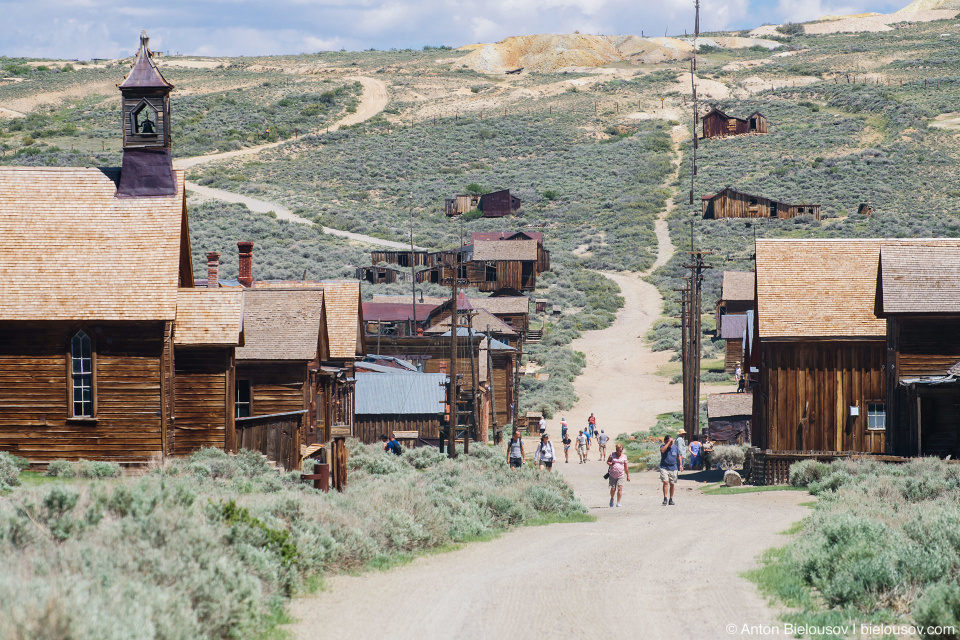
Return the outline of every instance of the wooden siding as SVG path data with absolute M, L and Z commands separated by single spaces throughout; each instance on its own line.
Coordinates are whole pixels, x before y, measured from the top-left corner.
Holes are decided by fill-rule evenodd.
M 236 378 L 240 380 L 249 380 L 251 384 L 251 415 L 256 416 L 283 413 L 307 409 L 305 397 L 306 375 L 306 364 L 300 361 L 286 362 L 241 361 L 237 363 Z
M 442 415 L 430 414 L 432 415 L 409 415 L 397 416 L 375 415 L 357 415 L 355 422 L 355 436 L 366 444 L 380 442 L 380 435 L 389 435 L 394 432 L 417 432 L 421 438 L 440 438 L 440 422 Z M 412 439 L 401 439 L 401 444 L 405 447 L 416 446 Z
M 923 376 L 946 376 L 950 369 L 960 363 L 960 318 L 948 319 L 911 319 L 897 321 L 899 328 L 899 348 L 897 357 L 896 368 L 901 379 Z
M 519 210 L 521 203 L 520 199 L 511 195 L 509 190 L 501 190 L 494 192 L 488 193 L 481 196 L 477 208 L 483 212 L 483 216 L 487 218 L 500 217 L 511 215 L 513 211 Z
M 233 437 L 226 434 L 234 428 L 232 401 L 234 391 L 232 383 L 231 358 L 232 349 L 200 348 L 179 348 L 175 348 L 174 404 L 173 437 L 168 449 L 170 454 L 179 456 L 188 455 L 202 447 L 227 448 L 228 438 L 232 443 Z
M 383 250 L 376 250 L 371 253 L 372 264 L 376 265 L 382 262 L 404 268 L 409 268 L 411 251 Z M 421 250 L 413 251 L 413 256 L 414 266 L 429 266 L 434 264 L 434 260 L 433 253 Z
M 727 373 L 734 373 L 737 366 L 742 364 L 743 354 L 743 344 L 742 339 L 727 339 L 726 343 L 724 365 L 724 371 Z
M 851 451 L 877 453 L 885 453 L 885 433 L 881 431 L 867 431 L 867 402 L 886 402 L 886 385 L 883 372 L 884 346 L 883 341 L 827 341 L 783 342 L 763 341 L 758 388 L 755 394 L 754 437 L 759 448 L 783 451 L 811 450 L 833 452 Z M 849 416 L 849 406 L 860 407 L 860 416 Z
M 163 322 L 81 324 L 73 322 L 37 322 L 0 322 L 0 449 L 40 463 L 60 458 L 71 459 L 85 458 L 130 463 L 146 463 L 161 456 L 162 383 L 161 365 L 165 342 Z M 68 388 L 69 342 L 72 336 L 82 327 L 94 340 L 95 420 L 70 420 Z
M 791 218 L 801 215 L 812 215 L 819 221 L 822 207 L 818 204 L 804 204 L 792 205 L 759 196 L 738 192 L 732 189 L 725 189 L 711 198 L 702 200 L 702 216 L 707 219 L 734 218 Z
M 504 287 L 510 287 L 520 291 L 533 291 L 536 287 L 537 270 L 535 261 L 505 261 L 487 262 L 472 261 L 463 263 L 460 275 L 470 281 L 470 286 L 475 286 L 479 291 L 488 292 L 493 292 Z M 436 266 L 416 273 L 417 283 L 430 283 L 443 284 L 445 280 L 452 277 L 455 268 L 444 266 Z M 487 274 L 487 266 L 492 269 L 489 280 Z
M 268 459 L 282 465 L 285 470 L 299 470 L 301 466 L 300 448 L 302 442 L 303 422 L 306 412 L 300 411 L 279 414 L 236 419 L 238 448 L 256 451 L 264 454 Z

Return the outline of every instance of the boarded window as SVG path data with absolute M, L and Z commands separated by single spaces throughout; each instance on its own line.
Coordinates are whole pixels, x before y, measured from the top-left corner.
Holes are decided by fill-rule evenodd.
M 879 403 L 868 403 L 867 408 L 867 430 L 885 430 L 885 404 Z
M 249 380 L 236 380 L 235 410 L 235 417 L 239 418 L 251 416 L 251 384 Z
M 398 266 L 403 267 L 410 267 L 410 254 L 402 253 L 397 255 L 397 262 Z
M 93 363 L 91 338 L 84 331 L 80 331 L 71 339 L 71 375 L 72 397 L 72 415 L 76 418 L 94 418 L 93 387 Z
M 758 204 L 758 200 L 756 198 L 752 198 L 749 200 L 749 204 L 752 205 L 756 205 Z

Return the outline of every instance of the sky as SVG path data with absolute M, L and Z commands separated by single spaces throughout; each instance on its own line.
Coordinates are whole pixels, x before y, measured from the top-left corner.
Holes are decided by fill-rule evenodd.
M 81 59 L 131 56 L 138 46 L 140 29 L 147 29 L 151 48 L 171 54 L 221 56 L 294 54 L 333 50 L 398 49 L 440 45 L 457 46 L 481 42 L 495 42 L 512 35 L 579 32 L 593 34 L 679 35 L 692 30 L 694 0 L 191 0 L 166 0 L 134 3 L 115 0 L 0 0 L 0 56 Z M 701 0 L 701 27 L 703 31 L 753 28 L 762 24 L 804 21 L 820 17 L 874 11 L 887 13 L 903 7 L 910 0 Z

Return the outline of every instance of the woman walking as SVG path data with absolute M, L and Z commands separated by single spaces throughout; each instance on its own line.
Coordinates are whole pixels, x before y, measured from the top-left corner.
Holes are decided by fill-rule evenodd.
M 628 459 L 624 452 L 624 444 L 618 443 L 613 453 L 607 458 L 610 492 L 610 507 L 621 507 L 621 503 L 623 486 L 623 478 L 625 477 L 626 481 L 630 481 L 628 463 Z
M 554 448 L 547 434 L 541 435 L 541 441 L 535 452 L 534 458 L 535 464 L 538 464 L 541 470 L 546 469 L 551 471 L 555 456 Z
M 689 445 L 689 449 L 691 458 L 691 469 L 698 470 L 700 469 L 702 464 L 701 455 L 701 444 L 695 435 Z

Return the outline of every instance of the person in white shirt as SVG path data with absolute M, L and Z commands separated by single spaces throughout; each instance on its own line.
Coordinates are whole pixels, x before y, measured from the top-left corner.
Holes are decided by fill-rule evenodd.
M 542 415 L 539 421 L 539 432 L 541 436 L 546 432 L 546 422 Z
M 580 464 L 586 463 L 587 459 L 587 438 L 582 429 L 577 436 L 577 452 L 580 459 Z
M 551 470 L 555 457 L 553 444 L 550 442 L 548 434 L 541 435 L 541 441 L 536 450 L 534 456 L 535 464 L 538 464 L 541 470 L 546 469 Z
M 599 451 L 599 460 L 604 462 L 606 454 L 606 445 L 610 437 L 601 429 L 600 434 L 597 435 L 597 439 Z

